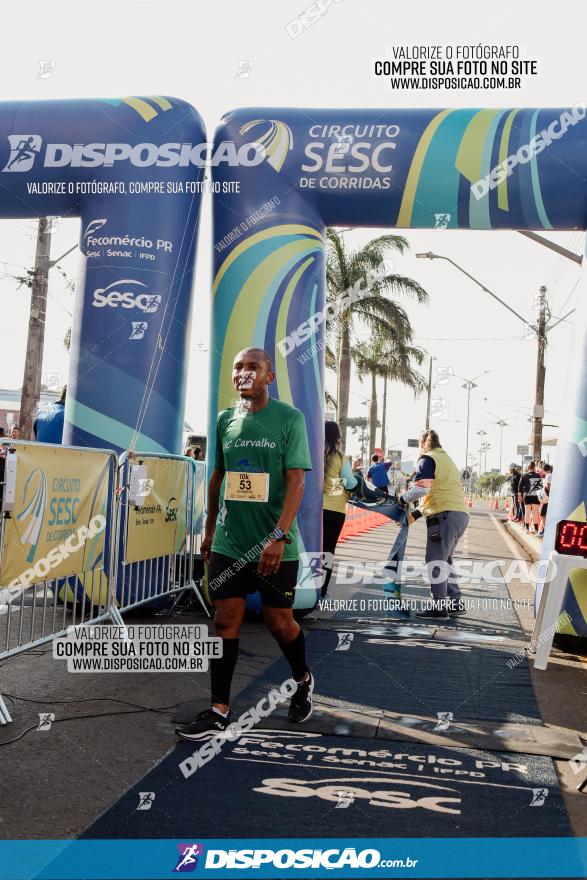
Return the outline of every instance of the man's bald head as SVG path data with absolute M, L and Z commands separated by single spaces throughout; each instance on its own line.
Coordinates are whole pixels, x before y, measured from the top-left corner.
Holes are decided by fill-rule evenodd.
M 232 383 L 242 399 L 266 403 L 268 399 L 268 386 L 274 381 L 275 377 L 271 355 L 261 348 L 251 347 L 240 351 L 234 359 L 232 370 Z
M 234 360 L 234 364 L 238 361 L 249 361 L 253 358 L 264 361 L 269 372 L 274 372 L 272 357 L 266 350 L 254 347 L 242 349 L 237 355 Z

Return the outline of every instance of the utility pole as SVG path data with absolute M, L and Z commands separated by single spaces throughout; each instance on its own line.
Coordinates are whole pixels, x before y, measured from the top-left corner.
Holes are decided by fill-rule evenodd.
M 427 431 L 430 427 L 430 416 L 431 404 L 432 382 L 432 376 L 433 362 L 434 358 L 430 355 L 429 376 L 427 399 L 426 423 L 425 426 Z
M 19 422 L 22 439 L 29 440 L 33 438 L 33 426 L 34 416 L 40 400 L 41 379 L 44 343 L 48 280 L 51 234 L 50 219 L 41 217 L 39 221 L 34 268 L 32 274 L 31 301 L 26 353 L 22 389 Z
M 540 460 L 542 452 L 542 436 L 544 412 L 545 363 L 546 337 L 546 293 L 548 289 L 544 286 L 540 286 L 539 314 L 537 328 L 537 340 L 538 344 L 537 355 L 536 384 L 535 403 L 533 417 L 533 455 L 535 460 Z

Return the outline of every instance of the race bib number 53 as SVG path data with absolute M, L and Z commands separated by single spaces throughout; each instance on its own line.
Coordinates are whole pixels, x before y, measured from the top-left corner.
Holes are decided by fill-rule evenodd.
M 225 492 L 224 494 L 225 500 L 256 502 L 265 502 L 268 500 L 269 488 L 269 474 L 265 473 L 247 472 L 227 471 L 226 476 Z

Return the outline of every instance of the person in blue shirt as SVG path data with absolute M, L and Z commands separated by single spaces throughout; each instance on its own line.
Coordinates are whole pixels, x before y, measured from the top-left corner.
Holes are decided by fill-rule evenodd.
M 64 424 L 64 412 L 67 386 L 64 386 L 60 397 L 56 402 L 43 406 L 38 412 L 33 427 L 34 436 L 37 441 L 46 443 L 61 444 Z
M 371 459 L 372 463 L 367 473 L 367 479 L 376 487 L 389 494 L 389 483 L 388 472 L 392 465 L 392 461 L 385 461 L 376 454 L 374 454 Z

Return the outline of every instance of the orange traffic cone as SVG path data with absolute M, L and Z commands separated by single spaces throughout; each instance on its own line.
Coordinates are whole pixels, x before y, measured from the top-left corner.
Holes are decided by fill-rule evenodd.
M 352 514 L 349 524 L 348 535 L 350 537 L 354 537 L 360 534 L 361 530 L 359 526 L 360 521 L 360 517 L 361 511 L 353 507 Z

